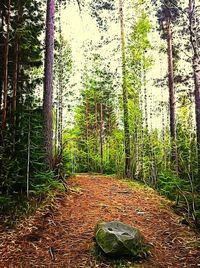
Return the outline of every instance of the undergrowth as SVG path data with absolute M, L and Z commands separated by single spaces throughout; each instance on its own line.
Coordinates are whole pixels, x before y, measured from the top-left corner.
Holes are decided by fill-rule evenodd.
M 168 204 L 173 208 L 176 213 L 181 215 L 182 217 L 186 219 L 188 225 L 190 225 L 197 229 L 198 233 L 200 229 L 200 197 L 197 190 L 193 185 L 193 182 L 189 180 L 179 178 L 175 173 L 167 171 L 165 173 L 164 171 L 159 175 L 158 182 L 158 186 L 155 190 L 152 185 L 139 181 L 129 179 L 125 179 L 121 180 L 128 185 L 128 187 L 143 191 L 144 191 L 149 195 L 159 194 L 164 197 L 166 197 L 166 201 L 168 201 Z
M 34 181 L 31 185 L 28 198 L 25 193 L 14 192 L 9 195 L 0 195 L 0 225 L 6 228 L 11 228 L 15 226 L 18 221 L 28 217 L 39 207 L 44 206 L 49 203 L 54 199 L 58 192 L 64 192 L 65 189 L 62 183 L 60 182 L 50 174 L 46 173 L 41 173 L 35 175 Z

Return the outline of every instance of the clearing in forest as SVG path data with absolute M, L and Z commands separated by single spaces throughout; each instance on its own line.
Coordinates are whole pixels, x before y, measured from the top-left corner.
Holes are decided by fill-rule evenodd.
M 187 226 L 180 224 L 181 218 L 170 209 L 169 204 L 165 199 L 159 196 L 152 190 L 146 187 L 140 187 L 135 183 L 130 183 L 109 177 L 97 175 L 86 175 L 82 174 L 71 178 L 68 183 L 69 187 L 69 192 L 59 196 L 55 199 L 54 203 L 50 205 L 44 210 L 39 210 L 31 217 L 23 222 L 14 230 L 8 232 L 4 232 L 1 237 L 0 250 L 0 267 L 65 267 L 69 268 L 122 267 L 172 267 L 196 267 L 200 266 L 200 250 L 193 245 L 197 238 L 194 232 Z M 108 260 L 101 256 L 99 257 L 94 254 L 94 243 L 93 239 L 96 223 L 100 221 L 110 221 L 112 220 L 118 220 L 139 228 L 145 237 L 148 243 L 152 244 L 152 253 L 150 257 L 142 263 L 133 264 L 129 261 L 120 264 L 112 260 Z

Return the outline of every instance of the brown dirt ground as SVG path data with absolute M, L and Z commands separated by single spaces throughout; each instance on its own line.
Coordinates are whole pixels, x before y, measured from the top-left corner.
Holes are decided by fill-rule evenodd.
M 152 190 L 137 187 L 131 189 L 125 182 L 104 176 L 83 174 L 72 178 L 68 181 L 69 192 L 65 194 L 57 196 L 56 201 L 45 209 L 39 210 L 30 218 L 20 223 L 16 229 L 11 231 L 3 232 L 0 239 L 0 267 L 35 267 L 42 267 L 93 268 L 98 267 L 102 268 L 115 267 L 112 262 L 103 258 L 98 259 L 92 252 L 94 231 L 96 223 L 100 221 L 120 220 L 125 223 L 130 224 L 140 229 L 148 243 L 153 244 L 152 253 L 147 260 L 140 264 L 130 264 L 122 267 L 142 267 L 162 268 L 167 267 L 171 268 L 182 267 L 200 267 L 200 249 L 193 247 L 191 242 L 197 239 L 195 233 L 187 226 L 180 224 L 181 218 L 174 213 L 169 207 L 169 203 L 163 198 L 158 195 Z

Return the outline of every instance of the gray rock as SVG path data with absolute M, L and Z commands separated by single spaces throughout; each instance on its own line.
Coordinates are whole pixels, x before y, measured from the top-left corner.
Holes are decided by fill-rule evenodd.
M 118 256 L 131 255 L 129 256 L 137 257 L 143 255 L 146 251 L 146 246 L 144 242 L 144 238 L 143 236 L 138 229 L 126 224 L 124 224 L 118 221 L 112 221 L 107 223 L 103 222 L 98 224 L 96 230 L 95 238 L 98 245 L 102 250 L 105 254 L 113 255 Z

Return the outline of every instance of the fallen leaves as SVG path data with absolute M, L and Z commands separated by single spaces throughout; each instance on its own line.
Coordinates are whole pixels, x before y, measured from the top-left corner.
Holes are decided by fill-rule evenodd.
M 127 186 L 127 182 L 123 182 L 110 177 L 94 175 L 79 175 L 70 179 L 68 185 L 69 191 L 56 199 L 55 203 L 44 210 L 39 210 L 35 215 L 23 222 L 14 230 L 2 233 L 0 240 L 0 267 L 43 267 L 92 268 L 96 267 L 103 268 L 115 267 L 111 261 L 105 259 L 99 259 L 92 253 L 94 229 L 98 221 L 104 221 L 119 220 L 125 223 L 133 225 L 141 230 L 149 244 L 153 245 L 153 247 L 150 258 L 143 263 L 136 266 L 142 268 L 148 267 L 155 268 L 197 267 L 200 263 L 200 250 L 194 242 L 197 241 L 195 234 L 189 227 L 181 224 L 180 217 L 175 214 L 170 209 L 167 201 L 159 196 L 154 191 L 138 187 L 134 188 L 134 184 Z M 122 267 L 136 267 L 127 262 L 127 266 Z

